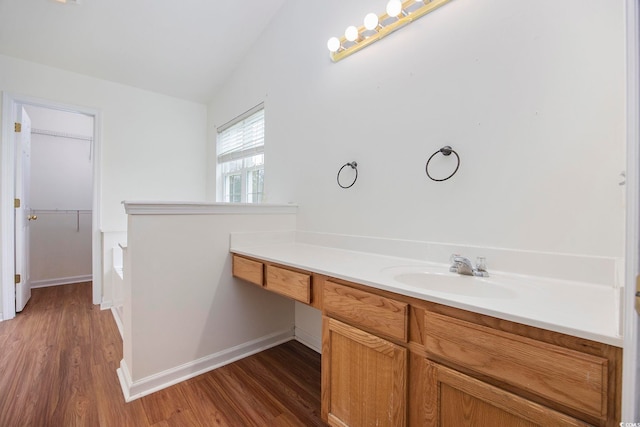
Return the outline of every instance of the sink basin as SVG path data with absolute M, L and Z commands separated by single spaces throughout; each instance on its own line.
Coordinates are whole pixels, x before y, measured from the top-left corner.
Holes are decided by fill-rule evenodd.
M 406 266 L 408 267 L 394 267 L 382 270 L 383 274 L 400 283 L 406 285 L 440 293 L 481 298 L 511 298 L 516 296 L 515 291 L 492 280 L 491 277 L 486 278 L 458 275 L 438 268 L 430 269 L 426 267 Z

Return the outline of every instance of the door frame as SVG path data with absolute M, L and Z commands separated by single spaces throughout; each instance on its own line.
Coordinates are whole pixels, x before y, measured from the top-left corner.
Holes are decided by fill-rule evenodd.
M 102 240 L 100 231 L 101 217 L 100 203 L 101 197 L 101 187 L 100 183 L 101 171 L 101 111 L 87 107 L 61 103 L 7 92 L 3 92 L 2 99 L 2 139 L 0 143 L 0 237 L 0 285 L 2 292 L 2 320 L 7 320 L 15 317 L 15 285 L 14 281 L 15 269 L 15 242 L 14 229 L 15 225 L 13 201 L 14 197 L 16 145 L 13 126 L 16 116 L 16 108 L 20 105 L 29 105 L 51 109 L 84 114 L 94 117 L 92 166 L 93 170 L 92 232 L 92 304 L 100 304 L 102 299 Z
M 31 167 L 31 119 L 23 104 L 17 104 L 15 110 L 16 122 L 21 124 L 20 134 L 14 132 L 15 162 L 15 172 L 14 197 L 20 199 L 21 203 L 20 207 L 14 207 L 15 265 L 15 274 L 21 276 L 20 282 L 15 285 L 15 298 L 16 312 L 23 310 L 31 296 L 30 265 L 30 249 L 31 211 L 30 187 Z
M 635 310 L 635 286 L 636 278 L 640 272 L 640 121 L 639 117 L 640 111 L 640 8 L 636 0 L 626 0 L 626 30 L 627 84 L 626 127 L 627 138 L 626 145 L 626 200 L 627 204 L 625 232 L 626 238 L 624 284 L 621 310 L 623 314 L 622 322 L 624 342 L 623 347 L 622 422 L 631 422 L 640 420 L 640 404 L 637 399 L 640 394 L 640 341 L 639 337 L 640 317 Z

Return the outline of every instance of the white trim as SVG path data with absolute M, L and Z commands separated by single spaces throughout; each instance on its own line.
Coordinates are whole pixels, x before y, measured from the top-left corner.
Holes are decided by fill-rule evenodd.
M 2 103 L 2 137 L 0 151 L 0 234 L 1 238 L 0 249 L 0 276 L 2 292 L 3 320 L 15 318 L 15 301 L 14 280 L 15 270 L 14 247 L 15 238 L 14 233 L 14 216 L 13 207 L 15 172 L 15 151 L 12 124 L 16 119 L 15 110 L 16 101 L 8 93 L 4 92 Z
M 222 132 L 232 126 L 249 117 L 259 111 L 264 109 L 264 102 L 261 102 L 243 113 L 237 116 L 225 123 L 221 125 L 216 127 L 216 132 L 218 133 Z
M 104 298 L 100 304 L 100 309 L 102 310 L 106 310 L 111 309 L 115 307 L 112 300 L 104 300 Z
M 294 329 L 287 329 L 257 339 L 201 358 L 136 381 L 132 380 L 128 366 L 123 359 L 117 371 L 125 401 L 129 402 L 215 369 L 249 356 L 294 339 Z
M 40 288 L 53 286 L 57 286 L 87 282 L 92 281 L 92 275 L 82 275 L 80 276 L 75 276 L 59 278 L 42 280 L 34 281 L 31 282 L 31 288 Z
M 124 339 L 123 330 L 123 323 L 117 308 L 112 306 L 110 309 L 114 318 L 114 320 L 116 324 L 120 334 L 120 338 Z M 124 360 L 121 361 L 124 363 Z
M 21 104 L 89 115 L 94 117 L 93 195 L 92 218 L 92 299 L 94 304 L 100 304 L 102 296 L 102 271 L 100 221 L 101 223 L 100 208 L 101 194 L 100 190 L 101 162 L 101 111 L 85 107 L 66 104 L 5 92 L 3 92 L 2 101 L 2 137 L 0 151 L 0 234 L 1 238 L 0 249 L 0 285 L 2 292 L 3 320 L 15 318 L 14 268 L 14 210 L 13 206 L 15 174 L 14 169 L 15 152 L 13 130 L 13 123 L 16 118 L 16 106 Z
M 297 214 L 297 205 L 242 203 L 213 203 L 191 202 L 145 202 L 123 201 L 126 213 L 130 215 L 191 215 L 218 214 L 227 215 L 250 214 Z
M 93 113 L 94 119 L 93 152 L 93 190 L 92 213 L 92 271 L 93 275 L 92 296 L 93 304 L 101 304 L 103 293 L 103 234 L 101 231 L 101 202 L 102 198 L 101 185 L 101 180 L 102 172 L 101 168 L 102 160 L 102 115 L 98 110 Z
M 635 298 L 635 280 L 640 271 L 640 227 L 639 223 L 640 211 L 640 121 L 638 116 L 640 112 L 640 60 L 639 56 L 640 42 L 640 34 L 639 9 L 637 0 L 626 0 L 627 76 L 627 148 L 626 195 L 627 199 L 626 224 L 625 273 L 624 324 L 624 344 L 622 382 L 622 422 L 640 422 L 640 363 L 638 359 L 640 355 L 639 326 L 640 319 L 634 308 Z
M 318 337 L 301 328 L 296 326 L 295 329 L 295 339 L 302 344 L 315 351 L 318 353 L 321 353 L 321 337 Z

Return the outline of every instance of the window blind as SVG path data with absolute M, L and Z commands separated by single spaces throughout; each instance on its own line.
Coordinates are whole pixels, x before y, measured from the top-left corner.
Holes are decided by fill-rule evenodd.
M 217 153 L 218 163 L 222 163 L 263 153 L 264 151 L 264 109 L 262 104 L 261 104 L 219 128 L 217 138 Z

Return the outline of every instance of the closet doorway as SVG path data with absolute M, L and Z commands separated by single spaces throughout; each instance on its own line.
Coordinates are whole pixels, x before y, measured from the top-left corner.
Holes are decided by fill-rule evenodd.
M 98 222 L 98 176 L 97 141 L 98 113 L 87 109 L 5 95 L 3 97 L 3 147 L 2 176 L 7 179 L 2 188 L 2 201 L 11 200 L 11 210 L 3 202 L 2 215 L 2 320 L 10 319 L 27 304 L 31 288 L 93 281 L 93 304 L 101 302 L 101 249 Z M 14 125 L 23 117 L 28 126 Z M 15 273 L 15 278 L 6 274 L 7 266 Z M 28 139 L 29 150 L 23 149 Z
M 31 288 L 91 281 L 92 271 L 91 222 L 93 195 L 93 151 L 94 117 L 89 115 L 24 104 L 24 109 L 31 120 L 30 187 L 28 220 L 29 224 L 28 265 Z M 22 309 L 17 303 L 16 310 Z

